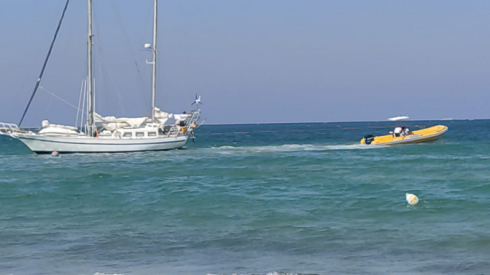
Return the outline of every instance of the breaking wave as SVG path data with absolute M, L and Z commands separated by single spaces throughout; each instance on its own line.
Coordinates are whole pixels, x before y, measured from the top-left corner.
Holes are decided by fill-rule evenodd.
M 263 153 L 286 152 L 316 151 L 346 150 L 355 150 L 378 149 L 387 147 L 385 146 L 370 146 L 358 144 L 342 145 L 324 145 L 302 144 L 287 144 L 285 145 L 256 146 L 219 146 L 207 148 L 215 152 L 228 153 Z

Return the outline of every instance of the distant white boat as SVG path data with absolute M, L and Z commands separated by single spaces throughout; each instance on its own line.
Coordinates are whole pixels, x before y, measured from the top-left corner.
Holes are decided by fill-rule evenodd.
M 388 120 L 393 121 L 398 121 L 410 119 L 409 118 L 408 116 L 398 116 L 396 117 L 388 118 Z
M 30 105 L 30 100 L 18 127 L 16 124 L 0 122 L 0 135 L 7 135 L 13 138 L 18 139 L 36 153 L 50 153 L 54 151 L 72 153 L 93 153 L 149 151 L 175 149 L 184 146 L 189 137 L 193 137 L 194 129 L 200 126 L 200 109 L 201 97 L 196 95 L 196 109 L 184 114 L 172 114 L 161 111 L 155 105 L 156 92 L 157 18 L 158 11 L 157 6 L 158 1 L 154 0 L 153 44 L 145 44 L 145 48 L 150 49 L 153 54 L 153 61 L 148 63 L 153 65 L 152 86 L 152 104 L 151 117 L 131 118 L 118 118 L 111 116 L 103 117 L 94 112 L 94 100 L 92 68 L 92 47 L 93 43 L 92 24 L 92 0 L 88 0 L 88 74 L 86 92 L 81 93 L 80 98 L 86 94 L 82 107 L 78 109 L 78 113 L 82 113 L 82 118 L 80 119 L 81 127 L 77 127 L 53 124 L 46 120 L 42 121 L 42 129 L 37 132 L 19 128 Z M 31 100 L 34 96 L 42 77 L 45 65 L 37 81 Z M 83 116 L 86 112 L 86 121 L 83 121 Z M 44 65 L 49 57 L 50 49 Z M 67 7 L 67 2 L 62 18 Z M 168 120 L 171 124 L 166 124 Z M 51 49 L 54 43 L 53 39 Z

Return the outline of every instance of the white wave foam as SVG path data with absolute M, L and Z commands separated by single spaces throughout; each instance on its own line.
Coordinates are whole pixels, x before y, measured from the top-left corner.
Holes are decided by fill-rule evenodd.
M 285 152 L 315 151 L 343 150 L 359 150 L 379 148 L 383 148 L 386 146 L 371 146 L 359 144 L 341 145 L 324 145 L 302 144 L 287 144 L 285 145 L 257 146 L 225 146 L 211 147 L 210 149 L 216 152 L 225 154 L 244 153 L 262 153 Z

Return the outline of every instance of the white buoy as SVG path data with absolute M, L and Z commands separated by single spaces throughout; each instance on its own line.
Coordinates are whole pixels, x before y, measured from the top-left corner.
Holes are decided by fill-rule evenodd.
M 413 206 L 417 204 L 418 204 L 419 200 L 419 198 L 415 195 L 410 193 L 406 193 L 406 199 L 408 203 L 409 204 Z
M 53 151 L 51 155 L 54 157 L 58 157 L 59 155 L 60 154 L 56 151 Z

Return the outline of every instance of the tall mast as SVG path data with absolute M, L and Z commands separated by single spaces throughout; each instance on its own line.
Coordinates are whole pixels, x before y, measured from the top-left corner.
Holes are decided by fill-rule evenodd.
M 157 22 L 158 4 L 158 0 L 154 0 L 154 15 L 153 36 L 153 45 L 152 50 L 153 56 L 153 60 L 152 64 L 153 64 L 152 86 L 152 119 L 154 122 L 155 118 L 155 114 L 156 96 L 156 79 L 157 47 Z
M 87 135 L 92 136 L 94 131 L 93 126 L 94 122 L 93 89 L 92 61 L 92 44 L 93 44 L 92 40 L 93 36 L 92 31 L 92 0 L 88 0 L 88 81 L 87 85 L 88 91 L 88 128 Z

